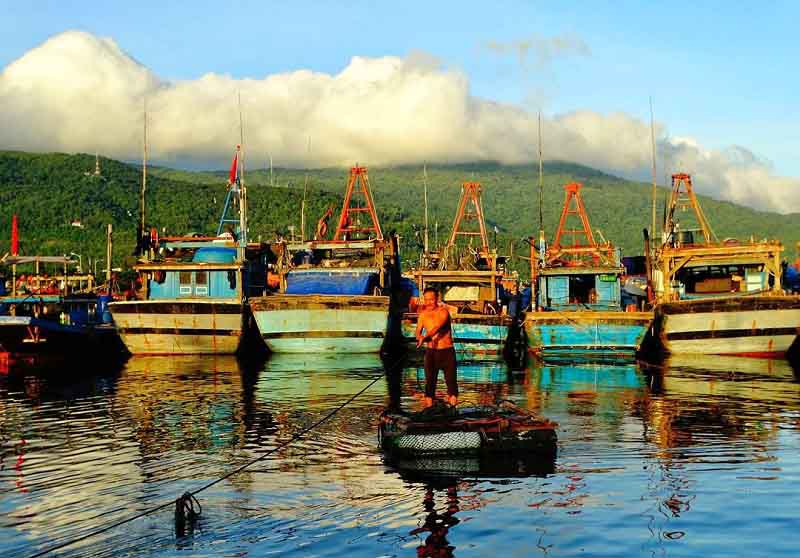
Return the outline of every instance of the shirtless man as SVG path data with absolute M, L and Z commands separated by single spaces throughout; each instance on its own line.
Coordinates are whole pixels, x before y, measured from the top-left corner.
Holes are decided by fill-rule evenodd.
M 457 372 L 456 359 L 452 335 L 450 315 L 448 309 L 440 303 L 438 291 L 432 287 L 426 287 L 423 293 L 423 306 L 420 308 L 416 330 L 417 348 L 427 342 L 424 361 L 426 384 L 424 406 L 429 407 L 433 405 L 439 370 L 443 370 L 447 387 L 449 404 L 455 406 L 458 400 Z

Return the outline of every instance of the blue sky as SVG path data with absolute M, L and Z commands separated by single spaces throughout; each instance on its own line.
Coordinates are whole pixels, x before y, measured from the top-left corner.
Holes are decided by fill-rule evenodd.
M 736 4 L 728 2 L 671 3 L 623 2 L 298 2 L 155 2 L 147 0 L 103 6 L 97 2 L 41 1 L 21 9 L 19 3 L 2 0 L 0 4 L 0 68 L 5 66 L 53 35 L 72 28 L 114 38 L 123 49 L 164 79 L 192 79 L 210 71 L 251 78 L 303 68 L 330 73 L 340 72 L 352 56 L 404 55 L 417 49 L 437 56 L 445 66 L 463 71 L 469 78 L 473 95 L 534 107 L 541 104 L 547 114 L 577 110 L 620 111 L 648 119 L 648 96 L 653 95 L 657 119 L 665 123 L 673 136 L 692 136 L 710 148 L 741 144 L 770 160 L 779 174 L 800 176 L 800 160 L 796 154 L 800 113 L 797 102 L 800 79 L 796 70 L 800 46 L 795 27 L 800 17 L 800 3 Z M 567 36 L 588 46 L 589 55 L 573 54 L 521 68 L 512 54 L 501 56 L 486 47 L 489 42 L 508 43 L 533 37 Z

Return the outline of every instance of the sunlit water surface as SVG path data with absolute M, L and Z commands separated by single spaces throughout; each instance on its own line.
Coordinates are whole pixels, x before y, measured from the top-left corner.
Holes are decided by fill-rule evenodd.
M 401 393 L 404 408 L 418 408 L 423 372 L 411 364 L 387 376 L 377 356 L 322 357 L 278 356 L 249 370 L 232 358 L 132 358 L 121 370 L 79 375 L 67 368 L 0 377 L 0 556 L 27 556 L 170 500 L 199 487 L 285 441 L 379 376 L 372 388 L 310 435 L 199 495 L 204 513 L 192 532 L 177 538 L 170 507 L 57 552 L 54 556 L 352 556 L 614 556 L 796 556 L 797 497 L 800 485 L 800 384 L 785 362 L 744 359 L 675 360 L 660 368 L 631 365 L 531 365 L 527 370 L 511 372 L 501 363 L 460 363 L 462 401 L 475 404 L 507 399 L 559 422 L 557 460 L 522 470 L 512 462 L 486 467 L 468 460 L 427 463 L 440 471 L 410 470 L 385 461 L 376 447 L 378 418 L 391 393 Z

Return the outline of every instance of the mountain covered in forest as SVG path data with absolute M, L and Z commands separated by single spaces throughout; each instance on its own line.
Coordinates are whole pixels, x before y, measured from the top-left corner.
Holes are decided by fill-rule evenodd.
M 129 263 L 134 244 L 141 179 L 140 165 L 99 157 L 100 175 L 95 174 L 95 155 L 81 154 L 0 152 L 0 254 L 8 251 L 12 215 L 18 214 L 22 252 L 26 254 L 81 254 L 85 262 L 105 257 L 105 224 L 114 225 L 115 267 Z M 369 168 L 369 176 L 383 230 L 400 233 L 405 267 L 413 264 L 421 248 L 424 210 L 423 189 L 427 182 L 431 244 L 446 242 L 452 223 L 463 181 L 478 181 L 483 185 L 483 204 L 492 244 L 496 242 L 501 252 L 527 255 L 526 238 L 535 234 L 539 227 L 538 170 L 533 166 L 509 166 L 483 161 L 473 164 L 427 165 L 427 181 L 420 166 Z M 584 184 L 582 195 L 597 239 L 608 238 L 630 255 L 642 253 L 642 231 L 651 221 L 651 184 L 626 180 L 580 165 L 555 161 L 544 163 L 544 190 L 543 219 L 548 238 L 552 238 L 564 201 L 563 185 L 576 180 Z M 246 170 L 250 209 L 250 239 L 271 240 L 279 234 L 289 236 L 291 226 L 299 235 L 301 201 L 306 194 L 306 231 L 312 235 L 317 221 L 331 204 L 338 213 L 348 176 L 348 168 L 262 170 Z M 148 168 L 146 222 L 170 234 L 215 233 L 226 194 L 226 172 L 198 172 L 158 167 Z M 797 215 L 778 215 L 700 196 L 704 211 L 718 238 L 775 238 L 784 242 L 786 258 L 794 259 Z M 659 187 L 657 214 L 660 222 L 668 190 Z M 528 264 L 518 259 L 513 266 L 523 270 Z

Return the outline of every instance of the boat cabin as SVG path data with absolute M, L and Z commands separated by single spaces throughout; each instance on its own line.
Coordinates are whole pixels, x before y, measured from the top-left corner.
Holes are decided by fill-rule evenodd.
M 137 294 L 137 298 L 152 300 L 208 299 L 222 299 L 241 300 L 245 295 L 253 296 L 262 294 L 265 282 L 266 264 L 263 256 L 241 262 L 237 258 L 237 248 L 226 246 L 211 246 L 207 243 L 198 247 L 181 245 L 173 247 L 172 253 L 166 258 L 160 261 L 139 264 L 134 268 L 139 274 L 142 290 Z
M 83 274 L 78 261 L 65 256 L 9 256 L 2 262 L 10 272 L 0 291 L 0 315 L 15 317 L 27 317 L 58 322 L 63 325 L 85 325 L 111 323 L 111 318 L 107 306 L 113 297 L 107 294 L 96 294 L 93 274 Z
M 781 276 L 780 255 L 783 247 L 777 242 L 745 243 L 730 241 L 726 243 L 703 245 L 665 247 L 661 249 L 659 266 L 654 272 L 654 282 L 657 295 L 661 301 L 687 300 L 737 295 L 752 295 L 781 289 Z
M 604 268 L 576 267 L 558 267 L 539 270 L 537 291 L 538 295 L 537 306 L 540 310 L 547 311 L 560 310 L 564 311 L 585 310 L 618 310 L 622 309 L 620 277 L 624 271 L 620 268 L 608 267 Z

